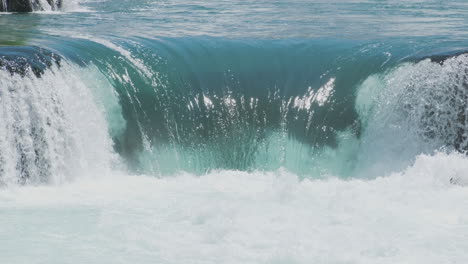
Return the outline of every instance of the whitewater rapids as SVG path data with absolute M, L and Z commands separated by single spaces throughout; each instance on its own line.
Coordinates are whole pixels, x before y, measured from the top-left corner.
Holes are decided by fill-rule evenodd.
M 158 179 L 153 177 L 113 175 L 80 179 L 75 182 L 59 186 L 13 187 L 0 191 L 0 255 L 3 263 L 270 263 L 465 263 L 468 259 L 465 249 L 468 245 L 468 193 L 466 187 L 449 184 L 449 178 L 464 179 L 468 173 L 468 160 L 463 155 L 438 153 L 432 156 L 419 156 L 414 164 L 402 172 L 370 180 L 344 180 L 331 178 L 326 180 L 299 180 L 296 176 L 285 171 L 266 173 L 256 172 L 219 171 L 200 177 L 187 174 Z

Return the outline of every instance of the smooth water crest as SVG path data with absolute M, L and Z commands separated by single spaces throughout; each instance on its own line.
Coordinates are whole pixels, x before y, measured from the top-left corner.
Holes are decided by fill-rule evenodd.
M 0 263 L 465 263 L 468 259 L 464 251 L 468 245 L 468 158 L 468 35 L 466 30 L 468 5 L 465 1 L 407 0 L 339 0 L 335 1 L 275 0 L 249 1 L 121 0 L 0 0 Z

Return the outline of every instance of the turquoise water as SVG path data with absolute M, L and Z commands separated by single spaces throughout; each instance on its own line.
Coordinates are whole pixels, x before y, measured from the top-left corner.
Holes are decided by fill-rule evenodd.
M 468 148 L 467 106 L 468 94 L 467 18 L 468 4 L 463 1 L 298 1 L 194 1 L 64 0 L 63 9 L 53 12 L 44 0 L 40 9 L 28 14 L 0 13 L 0 235 L 0 263 L 80 263 L 153 263 L 465 263 L 466 203 L 467 162 L 464 154 Z
M 330 160 L 329 148 L 338 149 L 340 135 L 359 138 L 364 128 L 356 110 L 355 97 L 360 84 L 371 75 L 385 72 L 407 61 L 417 61 L 430 56 L 463 52 L 465 48 L 463 2 L 417 1 L 341 1 L 333 3 L 316 1 L 209 2 L 159 1 L 88 1 L 66 3 L 62 11 L 40 11 L 29 14 L 5 14 L 0 17 L 3 46 L 38 46 L 54 53 L 72 64 L 96 66 L 116 93 L 119 106 L 113 110 L 105 109 L 114 148 L 130 171 L 158 175 L 172 174 L 182 170 L 202 174 L 213 169 L 260 170 L 274 170 L 284 167 L 303 176 L 318 177 L 325 173 L 338 174 L 347 177 L 355 174 L 355 157 L 331 159 L 346 159 L 345 164 L 322 165 L 323 159 Z M 325 103 L 311 103 L 313 94 L 328 84 L 332 86 Z M 33 50 L 3 48 L 3 55 L 18 52 L 30 57 L 36 56 Z M 348 149 L 348 153 L 359 151 Z
M 419 1 L 415 0 L 399 1 L 350 1 L 303 1 L 299 0 L 287 1 L 117 1 L 72 1 L 65 1 L 63 13 L 30 14 L 25 16 L 2 17 L 2 25 L 9 25 L 1 32 L 14 33 L 11 27 L 33 33 L 32 39 L 39 37 L 35 32 L 50 34 L 69 35 L 116 36 L 120 38 L 130 36 L 159 37 L 212 36 L 230 38 L 244 38 L 249 37 L 275 39 L 302 38 L 368 39 L 373 40 L 394 37 L 428 37 L 432 39 L 444 38 L 454 40 L 462 40 L 466 35 L 464 28 L 467 5 L 465 1 Z

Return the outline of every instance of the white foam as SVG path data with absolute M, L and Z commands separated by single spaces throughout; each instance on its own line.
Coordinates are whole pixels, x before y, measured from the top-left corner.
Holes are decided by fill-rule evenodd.
M 468 159 L 462 155 L 441 153 L 431 156 L 420 156 L 414 165 L 402 172 L 368 181 L 358 180 L 345 181 L 337 179 L 300 181 L 296 176 L 284 171 L 273 173 L 253 173 L 222 171 L 199 177 L 188 175 L 160 179 L 140 176 L 136 177 L 114 175 L 93 180 L 80 180 L 68 185 L 13 188 L 0 191 L 0 262 L 5 263 L 34 263 L 37 259 L 44 263 L 74 263 L 78 260 L 83 263 L 432 263 L 465 263 L 468 259 L 466 252 L 468 244 L 468 195 L 467 188 L 449 184 L 449 178 L 468 176 Z

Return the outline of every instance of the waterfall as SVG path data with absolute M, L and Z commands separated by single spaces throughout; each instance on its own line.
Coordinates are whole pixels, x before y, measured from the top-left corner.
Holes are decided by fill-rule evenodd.
M 62 6 L 62 0 L 0 0 L 0 12 L 23 12 L 40 11 L 44 11 L 59 10 Z
M 0 12 L 6 12 L 7 10 L 7 5 L 6 0 L 0 0 Z
M 39 76 L 29 70 L 23 75 L 5 70 L 0 70 L 0 138 L 0 185 L 24 184 L 59 183 L 75 177 L 77 172 L 90 169 L 95 172 L 95 168 L 109 169 L 112 156 L 112 144 L 107 132 L 107 124 L 103 114 L 95 102 L 88 84 L 83 81 L 80 76 L 91 74 L 81 72 L 85 70 L 64 62 L 60 67 L 53 65 Z

